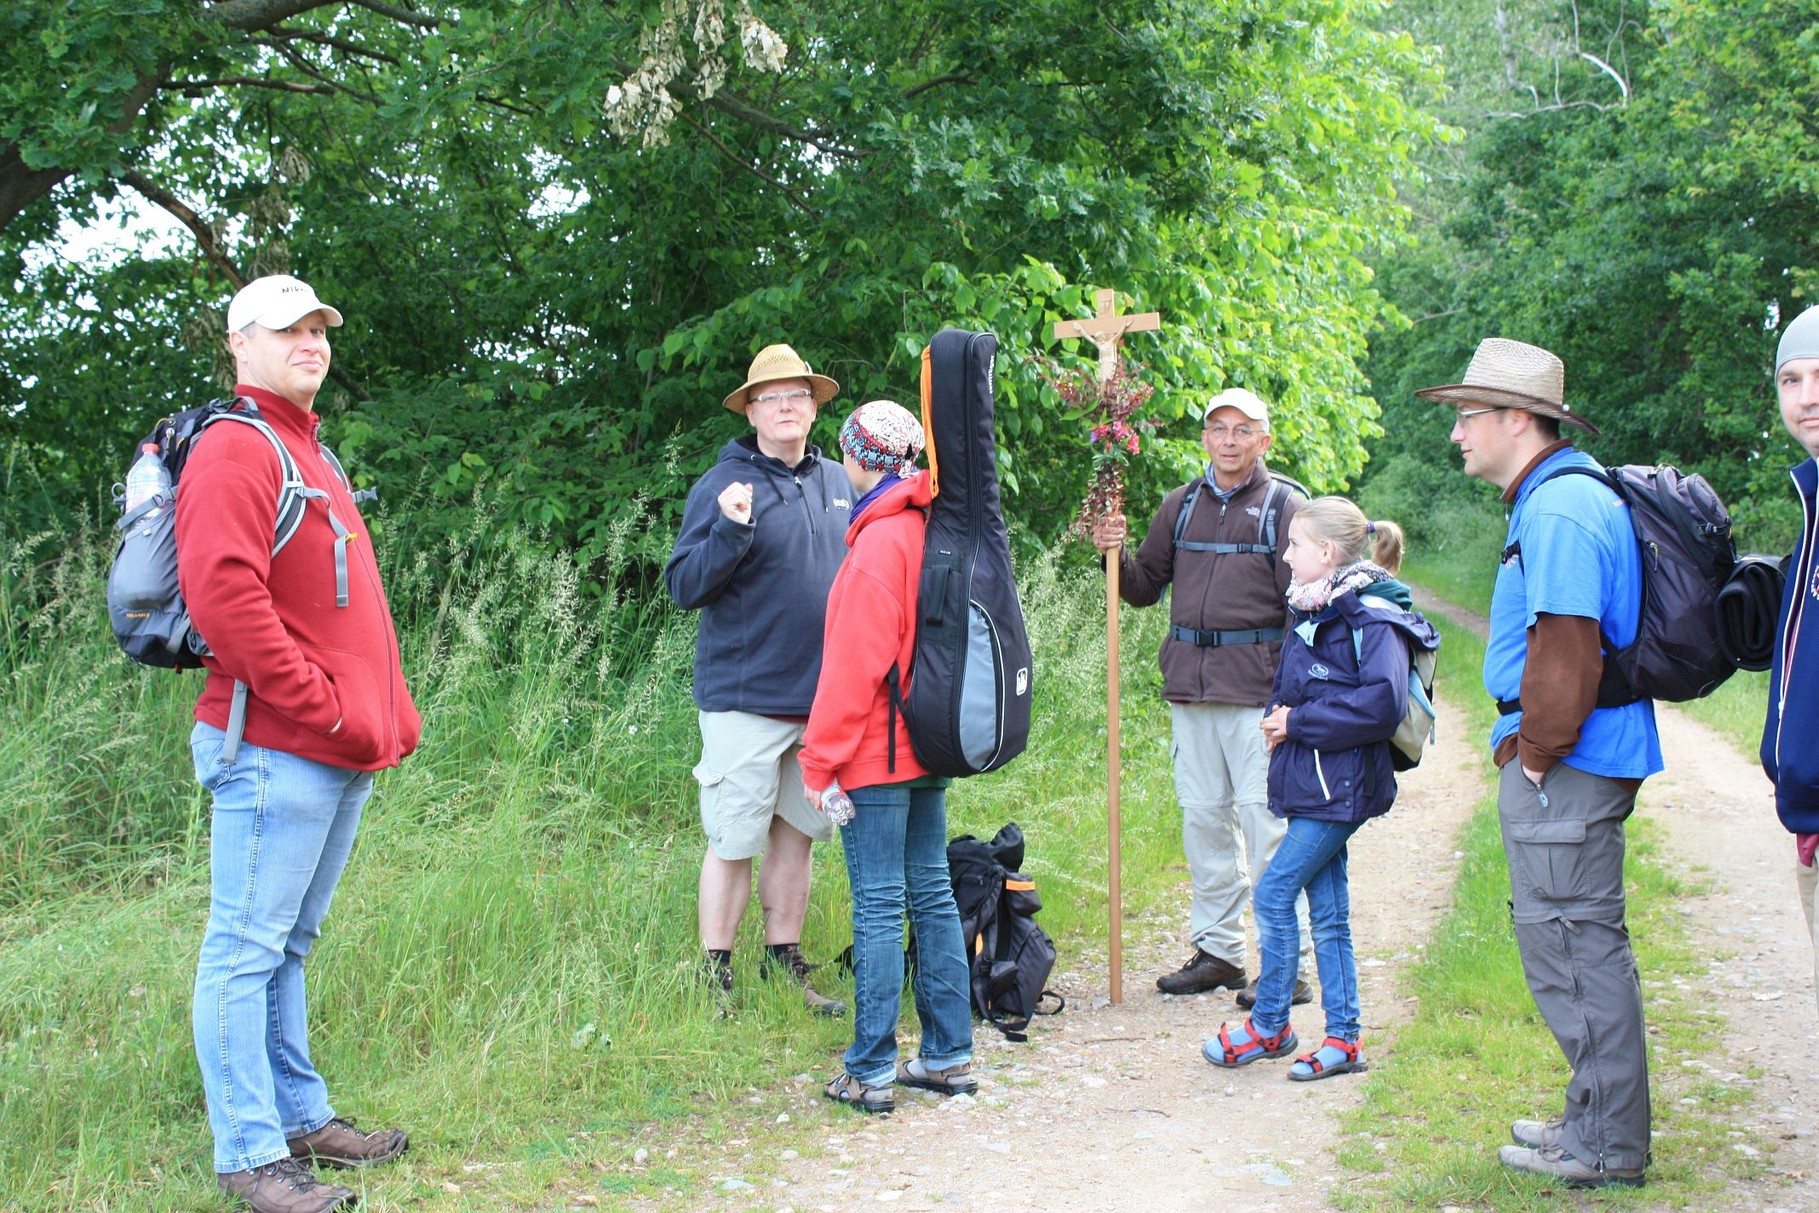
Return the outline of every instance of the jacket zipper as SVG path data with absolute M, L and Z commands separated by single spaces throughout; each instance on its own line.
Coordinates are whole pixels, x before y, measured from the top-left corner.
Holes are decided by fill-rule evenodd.
M 1796 585 L 1784 641 L 1779 699 L 1777 703 L 1775 744 L 1774 751 L 1777 770 L 1781 768 L 1780 743 L 1784 731 L 1786 702 L 1798 636 L 1799 625 L 1803 619 L 1807 589 L 1805 585 Z M 1797 491 L 1803 510 L 1802 567 L 1793 571 L 1804 581 L 1810 581 L 1815 559 L 1813 548 L 1815 536 L 1814 520 L 1805 492 Z M 1801 487 L 1795 479 L 1797 490 Z
M 813 511 L 807 499 L 804 483 L 800 475 L 792 474 L 792 478 L 798 490 L 800 500 L 803 507 L 803 512 L 811 537 L 817 534 Z
M 1316 772 L 1324 798 L 1329 801 L 1333 798 L 1324 775 L 1320 749 L 1314 748 L 1313 753 Z

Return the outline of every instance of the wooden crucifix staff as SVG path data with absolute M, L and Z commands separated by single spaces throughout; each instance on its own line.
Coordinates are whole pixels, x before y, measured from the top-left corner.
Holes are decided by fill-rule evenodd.
M 1106 560 L 1107 588 L 1108 856 L 1109 942 L 1109 999 L 1114 1005 L 1122 1002 L 1121 825 L 1120 805 L 1119 642 L 1120 553 L 1111 553 Z M 1113 290 L 1096 291 L 1096 314 L 1089 319 L 1055 322 L 1054 331 L 1057 339 L 1085 337 L 1095 343 L 1099 357 L 1097 376 L 1102 396 L 1117 373 L 1122 337 L 1129 332 L 1160 330 L 1161 322 L 1158 312 L 1117 315 Z

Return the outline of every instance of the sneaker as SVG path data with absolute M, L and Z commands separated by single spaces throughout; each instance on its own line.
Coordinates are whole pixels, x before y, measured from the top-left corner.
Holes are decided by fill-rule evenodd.
M 1292 990 L 1291 1006 L 1309 1005 L 1314 1000 L 1314 991 L 1310 983 L 1303 979 L 1297 979 Z M 1249 1010 L 1254 1007 L 1256 1000 L 1256 982 L 1252 981 L 1236 994 L 1235 999 L 1236 1005 L 1241 1009 Z
M 351 1119 L 336 1117 L 313 1132 L 288 1140 L 292 1157 L 343 1169 L 379 1165 L 393 1161 L 404 1154 L 409 1146 L 405 1131 L 394 1128 L 368 1132 L 358 1130 Z
M 326 1213 L 330 1210 L 353 1208 L 358 1199 L 356 1193 L 346 1188 L 321 1182 L 303 1163 L 294 1158 L 284 1158 L 256 1168 L 217 1174 L 217 1182 L 222 1191 L 259 1213 Z
M 832 1017 L 843 1016 L 846 1012 L 845 1004 L 822 994 L 814 988 L 809 978 L 810 973 L 816 966 L 809 963 L 796 945 L 791 945 L 779 956 L 774 956 L 767 949 L 760 969 L 766 978 L 774 978 L 780 975 L 800 986 L 806 1006 L 816 1014 Z
M 929 1068 L 919 1057 L 897 1062 L 895 1081 L 900 1085 L 933 1091 L 945 1095 L 974 1094 L 978 1088 L 978 1080 L 970 1074 L 970 1063 L 963 1063 L 942 1069 Z
M 1242 969 L 1196 948 L 1193 955 L 1178 971 L 1162 975 L 1156 980 L 1157 988 L 1164 993 L 1176 995 L 1200 993 L 1227 987 L 1237 989 L 1246 985 L 1246 975 Z
M 1511 1138 L 1517 1145 L 1534 1149 L 1540 1149 L 1559 1145 L 1564 1123 L 1563 1117 L 1543 1122 L 1536 1120 L 1517 1120 L 1510 1125 Z
M 875 1087 L 867 1086 L 854 1076 L 844 1071 L 824 1087 L 824 1096 L 837 1103 L 849 1105 L 869 1114 L 889 1113 L 894 1111 L 894 1092 L 890 1086 Z
M 1600 1188 L 1608 1186 L 1640 1187 L 1645 1181 L 1643 1169 L 1599 1168 L 1582 1161 L 1558 1145 L 1535 1148 L 1507 1145 L 1499 1148 L 1499 1162 L 1512 1169 L 1555 1179 L 1572 1188 Z

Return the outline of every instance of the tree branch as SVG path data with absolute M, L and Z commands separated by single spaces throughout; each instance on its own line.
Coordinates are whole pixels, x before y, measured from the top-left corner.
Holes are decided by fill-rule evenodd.
M 440 23 L 438 18 L 412 10 L 398 8 L 373 0 L 350 0 L 356 5 L 400 23 L 414 25 L 427 30 L 439 29 Z
M 775 189 L 790 203 L 812 218 L 820 220 L 819 214 L 799 198 L 795 190 L 782 184 L 734 152 L 729 147 L 686 111 L 679 111 L 679 117 L 695 129 L 726 157 L 741 168 L 755 176 Z
M 120 180 L 134 189 L 149 201 L 163 209 L 189 229 L 196 239 L 205 258 L 219 269 L 237 289 L 245 284 L 245 277 L 222 249 L 212 227 L 189 206 L 136 170 L 129 170 L 121 175 Z
M 325 95 L 340 91 L 338 86 L 269 79 L 260 77 L 237 76 L 194 80 L 173 80 L 169 82 L 169 87 L 188 96 L 196 96 L 213 89 L 227 87 L 245 87 L 314 95 Z
M 952 72 L 934 78 L 904 90 L 901 94 L 902 99 L 907 100 L 912 99 L 921 93 L 946 84 L 957 83 L 971 84 L 975 81 L 972 75 L 962 72 Z
M 256 36 L 248 40 L 255 44 L 275 47 L 279 41 L 304 41 L 339 50 L 352 56 L 372 59 L 398 67 L 402 61 L 395 56 L 358 45 L 345 40 L 316 32 L 284 29 L 276 29 L 262 37 Z

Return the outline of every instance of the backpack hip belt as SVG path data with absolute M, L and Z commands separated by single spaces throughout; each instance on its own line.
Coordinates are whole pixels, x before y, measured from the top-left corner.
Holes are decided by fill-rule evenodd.
M 1242 630 L 1199 630 L 1171 624 L 1170 636 L 1174 639 L 1201 647 L 1218 647 L 1238 645 L 1254 645 L 1281 642 L 1287 633 L 1283 627 Z

